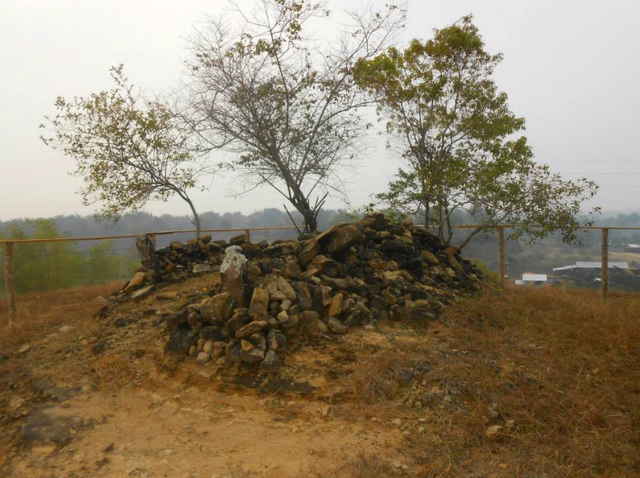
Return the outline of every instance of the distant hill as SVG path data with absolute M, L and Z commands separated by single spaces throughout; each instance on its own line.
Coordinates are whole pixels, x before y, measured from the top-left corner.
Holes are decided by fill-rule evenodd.
M 188 216 L 163 215 L 159 216 L 144 212 L 123 215 L 118 221 L 99 220 L 92 216 L 69 215 L 47 218 L 54 223 L 59 234 L 72 237 L 89 236 L 104 236 L 138 234 L 155 231 L 185 230 L 194 228 Z M 286 226 L 292 226 L 291 220 L 286 212 L 273 208 L 269 208 L 246 215 L 238 212 L 224 213 L 208 212 L 201 214 L 202 228 L 248 228 Z M 319 223 L 320 229 L 325 229 L 338 222 L 351 220 L 354 216 L 343 210 L 331 210 L 327 209 L 320 212 Z M 0 234 L 7 234 L 12 226 L 18 227 L 30 235 L 34 227 L 33 219 L 16 219 L 8 221 L 0 221 Z M 297 236 L 295 230 L 287 231 L 257 232 L 252 235 L 252 240 L 273 239 Z M 185 240 L 191 238 L 190 234 L 158 236 L 158 245 L 161 246 L 173 240 Z M 297 214 L 291 214 L 298 225 L 303 224 L 301 216 Z M 220 234 L 216 238 L 226 239 L 228 235 Z

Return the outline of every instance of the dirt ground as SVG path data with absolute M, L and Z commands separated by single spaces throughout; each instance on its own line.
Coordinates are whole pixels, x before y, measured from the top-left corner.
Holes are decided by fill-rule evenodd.
M 492 477 L 639 476 L 640 374 L 640 299 L 623 295 L 605 306 L 589 295 L 550 291 L 515 291 L 462 301 L 441 319 L 427 326 L 391 323 L 351 330 L 347 335 L 295 345 L 285 357 L 285 366 L 279 374 L 226 370 L 221 374 L 212 363 L 202 366 L 163 353 L 167 338 L 161 317 L 176 304 L 150 298 L 118 307 L 110 316 L 97 320 L 88 310 L 102 306 L 103 300 L 85 296 L 80 315 L 59 318 L 15 343 L 9 340 L 0 354 L 0 476 L 41 478 L 133 477 L 236 478 L 450 476 Z M 207 285 L 205 277 L 166 287 L 184 296 Z
M 74 321 L 62 321 L 50 327 L 50 331 L 4 354 L 0 366 L 3 410 L 2 423 L 5 432 L 0 457 L 3 461 L 0 476 L 63 477 L 250 477 L 349 476 L 351 467 L 374 455 L 376 467 L 381 456 L 400 472 L 406 466 L 398 449 L 403 430 L 392 422 L 356 414 L 350 404 L 332 404 L 332 397 L 345 394 L 343 384 L 328 382 L 326 372 L 338 377 L 344 373 L 341 368 L 356 361 L 351 348 L 362 349 L 365 342 L 374 344 L 387 334 L 361 330 L 349 337 L 301 349 L 288 358 L 287 372 L 274 377 L 230 372 L 221 377 L 210 363 L 206 367 L 163 355 L 167 337 L 157 319 L 174 304 L 161 304 L 150 299 L 140 304 L 126 304 L 108 319 L 95 319 L 89 315 Z M 169 289 L 186 293 L 200 287 L 197 279 Z M 335 354 L 347 355 L 332 366 Z M 33 424 L 35 437 L 27 436 Z M 371 336 L 361 344 L 362 334 Z M 103 303 L 98 299 L 96 309 Z

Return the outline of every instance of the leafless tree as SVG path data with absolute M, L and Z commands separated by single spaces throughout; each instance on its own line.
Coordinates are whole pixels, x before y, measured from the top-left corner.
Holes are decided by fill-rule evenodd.
M 232 4 L 232 17 L 238 20 L 235 24 L 227 17 L 209 19 L 190 41 L 191 55 L 187 63 L 190 79 L 177 111 L 211 149 L 218 149 L 238 155 L 231 162 L 234 168 L 250 179 L 252 187 L 267 184 L 279 192 L 304 218 L 306 232 L 316 232 L 318 214 L 330 193 L 343 191 L 338 173 L 354 165 L 361 151 L 365 131 L 369 126 L 358 110 L 370 102 L 353 83 L 352 72 L 357 60 L 372 58 L 391 44 L 404 21 L 404 9 L 388 4 L 386 11 L 378 13 L 369 9 L 363 13 L 349 15 L 351 26 L 343 26 L 337 39 L 323 41 L 304 35 L 310 21 L 330 17 L 325 3 L 306 0 L 259 0 L 255 9 L 249 13 Z

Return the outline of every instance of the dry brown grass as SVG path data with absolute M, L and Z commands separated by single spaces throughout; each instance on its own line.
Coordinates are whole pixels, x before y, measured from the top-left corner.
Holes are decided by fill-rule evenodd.
M 8 312 L 6 300 L 0 301 L 0 348 L 3 350 L 39 336 L 48 329 L 53 326 L 61 324 L 69 324 L 79 320 L 91 318 L 94 313 L 105 303 L 98 298 L 106 297 L 123 286 L 123 282 L 119 281 L 105 284 L 63 290 L 21 295 L 17 297 L 17 309 L 18 321 L 13 327 L 8 327 Z
M 455 390 L 454 401 L 441 412 L 429 414 L 428 432 L 423 438 L 413 437 L 407 441 L 419 463 L 428 464 L 433 476 L 519 476 L 523 477 L 556 476 L 640 476 L 640 299 L 640 295 L 615 295 L 606 303 L 602 303 L 597 292 L 524 289 L 510 289 L 500 293 L 490 292 L 481 297 L 463 301 L 447 312 L 441 340 L 448 341 L 453 353 L 437 361 L 428 376 L 426 387 L 436 384 L 447 390 Z M 513 427 L 505 428 L 501 438 L 495 442 L 485 438 L 485 430 L 492 425 L 506 425 L 512 419 Z
M 359 402 L 370 404 L 386 402 L 394 398 L 398 390 L 397 375 L 399 369 L 404 362 L 404 356 L 399 350 L 384 350 L 368 357 L 357 363 L 353 372 L 348 379 L 354 399 Z

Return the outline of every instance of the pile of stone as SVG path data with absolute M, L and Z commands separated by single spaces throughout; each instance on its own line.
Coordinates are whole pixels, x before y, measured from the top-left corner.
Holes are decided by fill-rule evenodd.
M 244 364 L 270 371 L 281 366 L 287 344 L 292 341 L 344 334 L 352 327 L 363 325 L 372 327 L 380 320 L 429 321 L 436 317 L 444 305 L 462 294 L 467 295 L 478 289 L 483 280 L 473 264 L 459 256 L 456 248 L 448 248 L 423 228 L 408 223 L 397 224 L 378 214 L 368 216 L 356 223 L 340 224 L 315 237 L 300 241 L 292 240 L 253 244 L 244 236 L 235 237 L 230 242 L 212 241 L 209 235 L 184 243 L 172 243 L 168 248 L 156 251 L 156 279 L 171 280 L 185 271 L 208 272 L 211 278 L 211 286 L 205 294 L 197 295 L 167 321 L 171 332 L 167 350 L 193 356 L 201 365 L 213 361 L 219 365 Z

